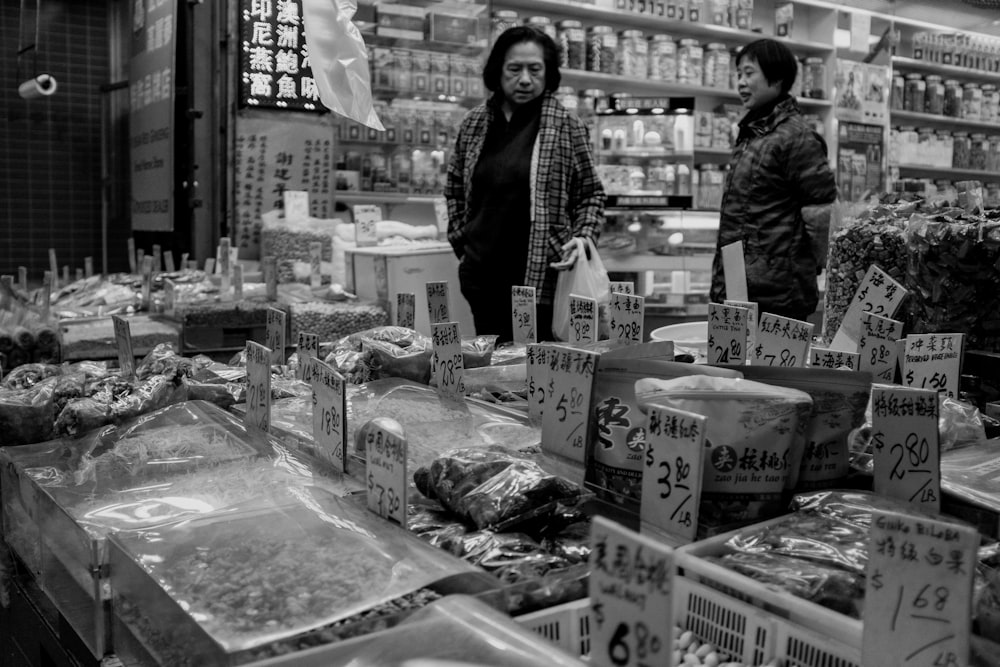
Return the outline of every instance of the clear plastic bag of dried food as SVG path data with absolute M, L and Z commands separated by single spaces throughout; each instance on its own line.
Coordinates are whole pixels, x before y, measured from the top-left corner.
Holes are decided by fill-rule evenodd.
M 865 530 L 870 527 L 873 511 L 899 512 L 940 519 L 940 515 L 922 512 L 911 504 L 886 496 L 879 495 L 866 491 L 844 490 L 830 490 L 799 494 L 793 497 L 789 508 L 794 512 L 819 514 L 848 522 Z
M 55 421 L 56 434 L 74 437 L 109 424 L 119 424 L 128 419 L 139 416 L 169 405 L 187 400 L 188 396 L 186 387 L 180 382 L 163 375 L 153 375 L 142 381 L 132 384 L 128 393 L 124 395 L 112 395 L 102 392 L 89 397 L 74 399 L 68 402 Z
M 447 509 L 461 516 L 465 516 L 463 503 L 465 496 L 486 481 L 516 462 L 524 460 L 511 451 L 501 447 L 456 449 L 436 459 L 427 467 L 417 469 L 412 476 L 417 488 L 424 496 L 438 501 Z
M 995 439 L 942 453 L 940 465 L 942 490 L 979 507 L 984 507 L 996 512 L 1000 512 L 1000 479 L 997 475 L 997 470 L 1000 465 L 1000 440 Z
M 831 565 L 863 575 L 867 566 L 869 534 L 868 529 L 839 518 L 822 514 L 797 512 L 788 516 L 751 527 L 730 538 L 726 543 L 727 547 L 736 551 L 755 554 L 768 553 L 780 554 Z
M 62 367 L 52 364 L 30 363 L 32 364 L 24 364 L 13 369 L 5 376 L 0 384 L 0 389 L 11 390 L 22 390 L 29 389 L 45 379 L 62 373 Z
M 527 411 L 527 380 L 526 363 L 515 364 L 466 369 L 462 381 L 466 395 L 489 402 L 502 404 L 506 407 Z
M 0 390 L 0 430 L 4 446 L 21 445 L 43 441 L 53 437 L 56 414 L 53 394 L 59 377 L 50 377 L 36 384 L 32 388 L 21 390 Z
M 249 654 L 256 658 L 300 648 L 306 637 L 321 632 L 333 642 L 348 630 L 353 619 L 376 607 L 436 586 L 448 578 L 453 593 L 482 580 L 482 573 L 448 553 L 426 544 L 415 536 L 350 502 L 318 489 L 306 489 L 294 503 L 252 502 L 220 512 L 148 530 L 114 534 L 109 550 L 115 610 L 119 617 L 163 664 L 182 664 L 184 656 L 197 655 L 210 664 L 227 664 Z M 413 610 L 396 608 L 400 615 Z
M 520 460 L 515 462 L 490 477 L 464 495 L 459 502 L 459 513 L 480 528 L 494 527 L 501 530 L 536 517 L 540 513 L 555 511 L 558 502 L 571 500 L 580 496 L 581 491 L 579 487 L 557 476 L 548 473 L 533 461 Z

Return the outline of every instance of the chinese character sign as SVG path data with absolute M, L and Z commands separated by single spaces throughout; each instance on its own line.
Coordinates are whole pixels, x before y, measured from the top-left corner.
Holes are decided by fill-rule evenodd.
M 240 66 L 240 102 L 242 106 L 287 109 L 303 111 L 323 111 L 310 63 L 305 37 L 301 0 L 242 0 L 240 17 L 241 37 Z

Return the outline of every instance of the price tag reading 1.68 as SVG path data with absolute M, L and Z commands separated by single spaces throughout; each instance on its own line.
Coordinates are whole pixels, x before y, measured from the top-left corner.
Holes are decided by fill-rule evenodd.
M 591 533 L 590 573 L 591 627 L 590 661 L 598 667 L 640 667 L 671 664 L 673 649 L 671 594 L 673 549 L 600 516 L 593 518 Z
M 542 418 L 542 448 L 546 451 L 584 464 L 592 391 L 598 354 L 560 346 L 551 346 L 548 351 L 546 360 L 549 373 Z
M 647 447 L 642 475 L 642 488 L 640 510 L 640 519 L 643 526 L 649 526 L 679 538 L 678 544 L 693 541 L 697 530 L 703 463 L 703 453 L 706 424 L 705 416 L 666 407 L 650 406 L 647 433 Z
M 626 344 L 637 344 L 642 342 L 643 338 L 644 306 L 644 297 L 634 296 L 619 292 L 612 292 L 610 296 L 609 311 L 610 318 L 611 339 Z
M 948 397 L 954 398 L 958 394 L 964 343 L 964 334 L 921 334 L 906 336 L 903 372 L 903 384 L 909 386 L 930 389 L 944 393 Z
M 317 359 L 319 356 L 319 338 L 318 334 L 309 333 L 301 331 L 298 333 L 297 350 L 297 356 L 298 366 L 296 374 L 297 379 L 307 381 L 311 380 L 308 374 L 310 369 L 309 362 L 310 359 Z
M 432 341 L 434 353 L 434 374 L 438 389 L 443 394 L 455 396 L 462 394 L 462 381 L 464 373 L 464 362 L 458 326 L 456 322 L 432 324 Z
M 345 382 L 343 376 L 322 361 L 312 358 L 307 362 L 310 366 L 310 381 L 312 388 L 313 416 L 313 429 L 314 441 L 318 449 L 333 462 L 335 468 L 341 472 L 346 472 L 345 459 L 346 430 L 345 425 L 346 407 Z
M 872 516 L 863 615 L 862 664 L 890 667 L 964 667 L 970 664 L 971 601 L 979 538 L 973 527 L 898 513 L 875 511 Z
M 710 303 L 708 307 L 708 329 L 707 354 L 708 364 L 723 364 L 744 365 L 746 360 L 747 350 L 749 312 L 746 308 Z
M 597 303 L 595 299 L 575 295 L 571 295 L 569 301 L 569 341 L 576 344 L 593 342 L 597 340 Z
M 451 321 L 449 312 L 448 283 L 444 281 L 426 283 L 426 293 L 430 323 L 433 324 Z
M 809 351 L 814 324 L 783 317 L 763 312 L 760 319 L 752 364 L 757 365 L 777 367 L 804 367 Z
M 365 445 L 367 490 L 367 508 L 382 517 L 396 521 L 405 528 L 407 524 L 407 445 L 403 430 L 399 423 L 389 418 L 379 417 L 361 426 Z
M 940 450 L 938 432 L 938 395 L 936 391 L 875 384 L 872 389 L 872 436 L 874 489 L 877 494 L 891 496 L 932 511 L 938 511 L 940 507 Z
M 396 305 L 396 326 L 408 328 L 412 329 L 415 328 L 415 294 L 411 293 L 398 293 Z
M 271 365 L 282 365 L 285 361 L 284 356 L 285 348 L 286 314 L 284 311 L 274 308 L 268 308 L 266 320 L 266 333 L 265 344 L 271 351 Z
M 511 288 L 512 326 L 513 342 L 521 344 L 537 343 L 536 320 L 536 291 L 534 287 L 526 286 L 514 286 Z
M 245 424 L 248 428 L 255 428 L 265 432 L 269 431 L 271 406 L 271 376 L 270 369 L 271 349 L 249 340 L 246 345 L 247 371 L 247 385 Z

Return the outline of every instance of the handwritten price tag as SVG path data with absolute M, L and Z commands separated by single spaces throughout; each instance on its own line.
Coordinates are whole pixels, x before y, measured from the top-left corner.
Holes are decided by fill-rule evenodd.
M 897 513 L 875 511 L 872 516 L 863 619 L 862 664 L 890 667 L 963 667 L 970 664 L 971 601 L 979 536 L 971 527 Z
M 377 230 L 377 223 L 382 220 L 382 211 L 380 205 L 368 204 L 363 205 L 355 205 L 353 209 L 355 225 L 355 239 L 357 247 L 364 247 L 377 245 L 378 241 Z
M 673 649 L 671 593 L 673 549 L 600 516 L 596 516 L 592 522 L 590 563 L 591 637 L 590 662 L 599 667 L 635 667 L 671 664 Z
M 246 410 L 244 422 L 248 428 L 255 428 L 265 432 L 269 431 L 271 410 L 271 349 L 249 340 L 246 344 L 247 372 L 247 383 Z
M 22 290 L 26 292 L 28 291 L 28 274 L 27 267 L 23 266 L 18 266 L 18 282 Z
M 940 509 L 940 448 L 938 430 L 939 399 L 937 391 L 875 384 L 872 389 L 872 445 L 874 457 L 874 489 L 876 493 L 897 498 L 935 512 Z
M 153 269 L 155 273 L 159 273 L 162 269 L 162 247 L 158 244 L 153 244 Z
M 309 212 L 309 193 L 306 191 L 294 190 L 285 190 L 283 193 L 284 215 L 286 221 L 291 223 L 304 221 L 308 218 Z
M 893 317 L 908 293 L 902 286 L 876 265 L 871 265 L 868 270 L 853 298 L 844 316 L 831 344 L 832 349 L 851 351 L 857 351 L 858 344 L 863 331 L 863 316 L 868 313 L 887 318 Z
M 138 272 L 139 266 L 137 261 L 136 246 L 134 238 L 130 237 L 127 240 L 127 250 L 130 273 L 135 274 Z
M 116 343 L 117 353 L 121 376 L 127 379 L 132 379 L 135 375 L 135 359 L 129 321 L 119 315 L 113 315 L 112 319 Z
M 42 301 L 41 306 L 42 319 L 45 320 L 49 319 L 51 310 L 51 303 L 52 285 L 53 277 L 51 271 L 45 271 L 43 275 L 43 280 L 41 292 Z
M 164 307 L 165 313 L 169 316 L 174 316 L 176 309 L 176 286 L 174 282 L 168 278 L 163 281 L 164 291 Z
M 285 363 L 284 353 L 285 349 L 286 315 L 284 311 L 274 308 L 268 308 L 266 320 L 266 334 L 265 343 L 267 347 L 271 349 L 271 365 L 281 365 Z
M 58 290 L 59 288 L 59 271 L 56 252 L 55 248 L 49 248 L 48 252 L 49 256 L 50 271 L 51 271 L 53 278 L 53 289 Z
M 836 369 L 845 367 L 851 370 L 859 370 L 859 359 L 860 355 L 857 353 L 815 347 L 811 349 L 811 367 L 815 368 Z
M 902 322 L 869 313 L 863 316 L 860 338 L 858 342 L 859 360 L 859 370 L 871 372 L 875 381 L 889 383 L 894 382 L 898 359 L 898 347 L 896 343 L 902 335 Z
M 84 258 L 84 277 L 88 278 L 92 277 L 94 273 L 93 258 L 94 257 L 88 256 Z
M 435 196 L 433 200 L 434 211 L 437 225 L 439 232 L 446 233 L 448 229 L 449 219 L 448 206 L 445 197 L 441 196 Z
M 748 297 L 743 241 L 737 241 L 722 247 L 721 251 L 726 292 L 727 296 L 734 300 L 746 301 Z
M 525 344 L 537 342 L 536 319 L 536 291 L 534 287 L 526 286 L 512 286 L 511 291 L 513 341 L 516 343 Z
M 964 334 L 921 334 L 906 336 L 904 361 L 903 384 L 914 387 L 933 389 L 953 398 L 958 394 L 964 346 Z
M 276 301 L 278 297 L 277 280 L 277 272 L 276 259 L 273 257 L 265 257 L 262 261 L 262 271 L 266 287 L 266 299 L 269 301 Z
M 173 253 L 171 250 L 165 250 L 164 253 L 164 260 L 165 270 L 172 273 L 176 271 L 176 265 Z M 92 265 L 90 270 L 92 273 Z
M 397 293 L 396 325 L 398 326 L 412 329 L 415 328 L 415 294 L 411 293 Z
M 723 364 L 744 365 L 747 357 L 747 349 L 749 313 L 748 309 L 740 307 L 710 303 L 708 307 L 708 326 L 707 359 L 709 364 Z
M 309 374 L 311 367 L 309 364 L 309 359 L 319 359 L 319 335 L 302 331 L 298 332 L 297 347 L 298 366 L 296 372 L 296 378 L 300 380 L 308 381 L 312 380 Z
M 310 288 L 317 289 L 322 286 L 322 243 L 318 242 L 311 242 L 309 245 L 310 267 Z
M 554 354 L 554 348 L 548 345 L 528 344 L 526 350 L 528 409 L 529 419 L 536 424 L 541 421 L 543 414 L 543 409 L 550 379 L 549 369 L 547 361 L 550 352 Z
M 594 342 L 597 338 L 597 303 L 595 299 L 575 295 L 571 295 L 569 302 L 570 315 L 569 324 L 569 341 L 577 344 Z
M 598 354 L 560 346 L 550 346 L 546 356 L 548 377 L 542 417 L 542 448 L 546 451 L 584 464 L 591 399 Z
M 633 281 L 610 281 L 610 291 L 612 294 L 619 293 L 635 296 L 635 287 Z
M 384 518 L 396 521 L 405 528 L 407 524 L 407 445 L 403 430 L 399 423 L 389 418 L 379 417 L 362 426 L 365 445 L 367 489 L 367 508 Z
M 234 300 L 239 301 L 243 299 L 243 289 L 244 283 L 243 268 L 242 264 L 236 264 L 234 267 Z
M 679 539 L 679 543 L 686 543 L 694 540 L 698 524 L 698 512 L 700 501 L 706 419 L 700 415 L 666 407 L 650 406 L 647 433 L 647 447 L 642 476 L 640 519 L 642 524 L 651 526 Z
M 759 365 L 781 367 L 804 367 L 808 356 L 814 324 L 778 316 L 768 313 L 761 314 L 757 335 L 757 343 L 754 350 L 753 365 Z
M 448 283 L 444 281 L 438 282 L 430 282 L 426 283 L 426 293 L 430 323 L 434 324 L 451 321 L 450 317 L 448 293 Z
M 619 292 L 612 292 L 610 297 L 609 310 L 610 317 L 611 339 L 628 345 L 641 343 L 643 339 L 644 307 L 644 297 L 634 296 Z
M 323 362 L 313 357 L 308 359 L 313 408 L 313 434 L 316 447 L 333 462 L 335 468 L 341 472 L 346 472 L 345 454 L 346 448 L 346 406 L 345 383 L 343 376 Z
M 142 303 L 148 308 L 151 303 L 152 281 L 152 257 L 143 257 L 142 265 L 141 286 Z
M 220 292 L 223 294 L 228 294 L 231 284 L 232 275 L 231 246 L 229 238 L 223 238 L 220 242 L 218 249 L 219 258 L 218 263 L 220 271 Z
M 434 375 L 439 392 L 446 395 L 455 396 L 461 395 L 463 391 L 464 360 L 461 345 L 458 323 L 454 322 L 432 324 L 432 339 L 434 354 Z
M 728 306 L 734 306 L 747 309 L 747 335 L 746 348 L 749 355 L 756 347 L 757 333 L 759 325 L 759 305 L 755 302 L 726 299 L 723 303 Z

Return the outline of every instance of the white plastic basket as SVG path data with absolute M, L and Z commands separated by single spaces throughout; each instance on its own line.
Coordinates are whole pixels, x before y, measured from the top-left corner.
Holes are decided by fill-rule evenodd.
M 520 625 L 541 635 L 556 645 L 573 655 L 583 656 L 590 655 L 590 599 L 586 598 L 515 617 L 515 619 Z

